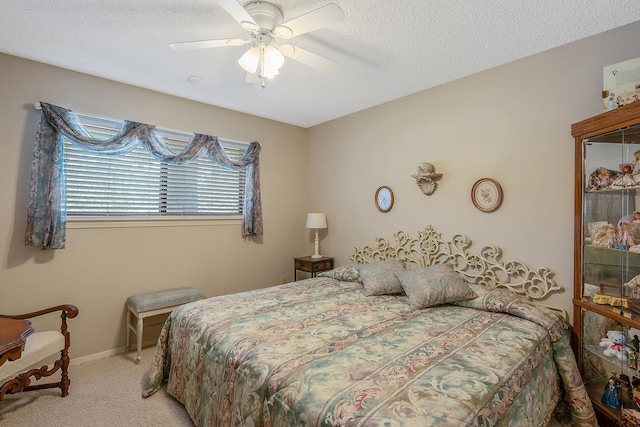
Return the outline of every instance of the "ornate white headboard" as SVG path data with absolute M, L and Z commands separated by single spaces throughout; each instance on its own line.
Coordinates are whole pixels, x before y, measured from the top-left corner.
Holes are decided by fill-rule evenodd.
M 470 283 L 496 288 L 500 287 L 507 288 L 518 294 L 536 301 L 546 298 L 549 294 L 564 290 L 551 277 L 555 274 L 545 266 L 533 270 L 520 261 L 501 261 L 502 250 L 498 247 L 490 245 L 481 247 L 478 254 L 472 254 L 467 251 L 473 242 L 465 235 L 457 234 L 449 241 L 445 240 L 430 224 L 413 239 L 405 230 L 394 233 L 397 244 L 392 245 L 387 238 L 377 237 L 373 246 L 355 247 L 351 259 L 356 265 L 394 258 L 405 260 L 407 268 L 427 266 L 448 263 Z M 555 307 L 549 307 L 563 312 L 566 318 L 566 311 Z

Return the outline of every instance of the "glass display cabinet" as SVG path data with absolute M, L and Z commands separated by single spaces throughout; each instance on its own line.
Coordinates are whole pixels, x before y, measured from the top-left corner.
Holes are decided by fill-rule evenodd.
M 638 356 L 640 352 L 640 101 L 599 115 L 572 125 L 572 134 L 575 139 L 575 201 L 574 348 L 584 381 L 601 425 L 624 426 L 640 425 L 640 373 L 638 369 Z

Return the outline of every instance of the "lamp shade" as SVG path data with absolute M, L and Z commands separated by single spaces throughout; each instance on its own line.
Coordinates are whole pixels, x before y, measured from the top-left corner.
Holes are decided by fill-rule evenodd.
M 326 217 L 324 213 L 308 213 L 306 225 L 306 228 L 317 229 L 323 229 L 327 227 Z

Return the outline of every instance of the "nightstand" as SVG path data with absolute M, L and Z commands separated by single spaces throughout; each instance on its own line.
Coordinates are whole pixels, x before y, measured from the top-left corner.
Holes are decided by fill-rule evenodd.
M 306 256 L 304 257 L 298 257 L 294 258 L 294 281 L 298 280 L 297 279 L 297 271 L 303 271 L 311 273 L 311 277 L 315 277 L 318 272 L 326 271 L 333 269 L 334 263 L 334 258 L 330 257 L 313 258 L 310 256 Z

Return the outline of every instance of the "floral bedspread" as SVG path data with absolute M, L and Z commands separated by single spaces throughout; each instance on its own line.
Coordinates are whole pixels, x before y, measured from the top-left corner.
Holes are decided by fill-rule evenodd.
M 555 314 L 503 290 L 487 290 L 474 286 L 478 298 L 462 303 L 412 311 L 405 295 L 365 296 L 362 284 L 325 278 L 313 278 L 289 284 L 198 301 L 179 308 L 168 317 L 159 337 L 145 397 L 155 393 L 166 381 L 168 392 L 183 404 L 197 426 L 372 426 L 418 427 L 431 426 L 544 426 L 549 422 L 554 408 L 563 397 L 571 412 L 574 425 L 597 425 L 571 349 L 564 339 L 564 324 Z

